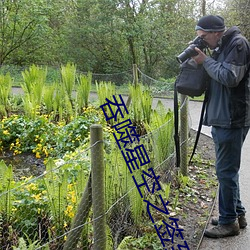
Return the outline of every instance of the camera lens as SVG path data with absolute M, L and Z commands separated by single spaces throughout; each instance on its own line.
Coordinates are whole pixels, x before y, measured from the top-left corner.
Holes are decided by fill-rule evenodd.
M 196 55 L 198 55 L 199 54 L 195 51 L 195 47 L 197 47 L 201 50 L 205 49 L 207 46 L 207 44 L 201 37 L 197 36 L 192 42 L 181 54 L 176 57 L 178 62 L 181 63 L 182 63 L 187 60 L 187 59 Z
M 185 61 L 189 58 L 194 56 L 198 54 L 195 50 L 196 45 L 192 44 L 189 47 L 184 50 L 181 54 L 177 56 L 177 60 L 179 63 L 183 63 Z

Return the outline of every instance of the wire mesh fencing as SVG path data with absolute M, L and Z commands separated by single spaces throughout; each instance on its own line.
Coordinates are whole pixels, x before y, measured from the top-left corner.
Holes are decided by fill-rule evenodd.
M 1 249 L 13 249 L 18 246 L 34 247 L 34 249 L 105 249 L 100 247 L 94 248 L 94 244 L 101 240 L 101 246 L 104 247 L 103 239 L 107 245 L 107 249 L 116 249 L 125 237 L 138 235 L 142 233 L 138 227 L 144 218 L 145 204 L 142 200 L 150 195 L 149 191 L 144 192 L 143 187 L 138 189 L 119 149 L 115 142 L 111 142 L 104 142 L 106 149 L 104 186 L 105 198 L 99 190 L 93 197 L 93 191 L 100 187 L 101 183 L 94 183 L 92 178 L 93 172 L 87 168 L 83 161 L 73 162 L 55 162 L 51 160 L 46 163 L 43 174 L 36 177 L 23 178 L 18 186 L 11 188 L 15 181 L 12 170 L 2 162 L 1 170 L 2 176 L 0 201 L 1 207 Z M 166 131 L 167 123 L 157 132 L 155 131 L 141 139 L 145 148 L 150 152 L 154 150 L 163 155 L 171 152 L 172 143 L 168 142 L 169 146 L 168 153 L 157 151 L 165 149 L 157 145 L 157 140 L 163 140 L 162 134 Z M 155 173 L 160 174 L 163 182 L 171 181 L 171 172 L 174 166 L 173 151 L 169 156 L 153 168 Z M 97 232 L 97 239 L 94 240 L 94 224 L 97 223 L 97 228 L 101 228 L 99 221 L 106 217 L 105 224 L 104 236 Z M 97 209 L 101 207 L 102 199 L 105 199 L 105 212 L 94 218 L 93 213 L 95 199 Z M 136 173 L 139 184 L 142 171 L 149 171 L 145 168 Z M 90 149 L 80 153 L 86 156 L 90 154 Z M 102 160 L 100 155 L 95 155 L 97 163 Z M 146 186 L 153 186 L 150 182 Z M 137 190 L 141 190 L 141 196 Z M 134 147 L 130 146 L 130 150 Z
M 159 246 L 163 245 L 158 221 L 164 222 L 163 218 L 168 214 L 166 207 L 170 184 L 176 174 L 173 134 L 174 134 L 173 113 L 160 108 L 151 115 L 154 120 L 151 125 L 133 124 L 129 123 L 130 117 L 128 113 L 121 119 L 114 124 L 109 132 L 94 139 L 87 148 L 83 147 L 76 150 L 73 154 L 58 160 L 48 159 L 41 167 L 42 174 L 23 177 L 17 177 L 11 166 L 2 161 L 0 167 L 0 249 L 99 249 L 122 249 L 147 232 L 151 232 L 153 241 Z M 96 136 L 96 132 L 91 135 L 91 140 Z M 130 249 L 135 249 L 131 244 Z M 185 101 L 181 107 L 185 106 Z

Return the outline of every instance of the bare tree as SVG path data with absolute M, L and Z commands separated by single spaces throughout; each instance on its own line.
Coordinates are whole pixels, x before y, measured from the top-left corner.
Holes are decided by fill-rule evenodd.
M 35 38 L 38 34 L 41 27 L 42 29 L 42 21 L 41 17 L 43 17 L 45 13 L 43 8 L 39 8 L 35 0 L 31 5 L 30 1 L 24 0 L 9 0 L 7 1 L 0 1 L 0 65 L 2 65 L 7 58 L 19 48 L 21 47 L 29 41 Z M 34 47 L 30 49 L 35 49 Z

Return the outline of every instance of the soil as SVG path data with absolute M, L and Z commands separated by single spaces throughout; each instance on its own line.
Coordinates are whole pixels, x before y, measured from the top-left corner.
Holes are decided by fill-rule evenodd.
M 22 178 L 23 176 L 27 177 L 34 176 L 38 176 L 44 173 L 45 169 L 45 166 L 43 162 L 43 159 L 40 159 L 36 158 L 34 154 L 30 153 L 24 153 L 17 155 L 13 155 L 13 153 L 12 152 L 8 152 L 1 156 L 0 155 L 0 160 L 4 160 L 4 161 L 7 166 L 12 164 L 14 175 L 15 180 L 19 180 L 21 176 Z

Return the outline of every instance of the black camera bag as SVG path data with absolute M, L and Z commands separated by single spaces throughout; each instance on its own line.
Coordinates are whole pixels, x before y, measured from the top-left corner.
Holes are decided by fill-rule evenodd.
M 190 164 L 195 153 L 201 131 L 203 118 L 206 106 L 208 93 L 207 89 L 209 78 L 207 73 L 202 65 L 198 65 L 191 57 L 181 64 L 181 68 L 180 73 L 177 78 L 175 82 L 174 101 L 174 115 L 175 133 L 174 137 L 176 150 L 176 166 L 180 168 L 180 150 L 179 131 L 178 133 L 179 127 L 179 123 L 178 121 L 179 117 L 178 110 L 178 92 L 184 95 L 190 96 L 192 97 L 197 96 L 201 96 L 204 92 L 205 94 L 201 112 L 199 124 L 193 149 L 189 162 Z
M 201 96 L 205 91 L 207 87 L 207 83 L 209 78 L 207 73 L 202 65 L 198 65 L 191 57 L 181 64 L 180 68 L 180 72 L 176 80 L 175 85 L 177 92 L 181 93 L 181 94 L 190 96 L 192 97 L 197 96 Z

